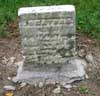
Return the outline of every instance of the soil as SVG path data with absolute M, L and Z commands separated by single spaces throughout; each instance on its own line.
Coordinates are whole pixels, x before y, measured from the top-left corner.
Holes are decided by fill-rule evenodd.
M 77 81 L 72 83 L 71 85 L 77 87 L 72 87 L 71 90 L 66 89 L 62 87 L 61 88 L 61 92 L 58 94 L 54 94 L 52 91 L 57 87 L 57 83 L 56 85 L 43 85 L 45 86 L 41 88 L 33 86 L 34 85 L 28 85 L 28 84 L 22 88 L 20 88 L 20 83 L 13 83 L 10 79 L 9 81 L 9 77 L 11 78 L 16 75 L 16 71 L 17 67 L 14 65 L 16 61 L 17 62 L 18 62 L 22 60 L 22 56 L 21 43 L 20 35 L 17 29 L 16 24 L 11 24 L 13 25 L 10 32 L 11 32 L 9 36 L 5 39 L 1 39 L 0 42 L 0 96 L 4 96 L 3 93 L 4 92 L 3 87 L 10 84 L 16 86 L 16 89 L 14 93 L 14 96 L 100 96 L 100 63 L 100 45 L 99 41 L 92 39 L 82 34 L 78 33 L 77 34 L 77 51 L 81 48 L 79 47 L 84 45 L 87 47 L 83 47 L 87 50 L 92 52 L 94 58 L 95 64 L 87 64 L 86 71 L 89 77 L 90 78 L 81 81 Z M 11 25 L 10 26 L 11 28 Z

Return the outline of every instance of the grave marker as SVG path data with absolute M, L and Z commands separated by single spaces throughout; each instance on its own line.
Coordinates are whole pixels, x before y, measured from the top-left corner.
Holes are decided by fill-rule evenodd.
M 75 34 L 76 30 L 75 26 L 75 9 L 73 5 L 61 5 L 59 6 L 53 6 L 33 7 L 28 7 L 19 9 L 18 13 L 19 17 L 19 27 L 22 39 L 22 46 L 24 53 L 23 55 L 26 57 L 24 62 L 23 69 L 23 70 L 16 78 L 21 81 L 28 81 L 30 80 L 34 82 L 38 82 L 43 81 L 47 82 L 52 81 L 63 82 L 70 82 L 75 80 L 71 78 L 79 79 L 82 77 L 84 77 L 85 71 L 84 73 L 84 69 L 82 69 L 82 66 L 77 64 L 76 60 L 75 59 L 75 45 L 76 47 L 75 38 L 76 37 Z M 81 71 L 80 73 L 79 71 L 80 69 Z M 81 69 L 80 68 L 80 66 L 81 66 Z

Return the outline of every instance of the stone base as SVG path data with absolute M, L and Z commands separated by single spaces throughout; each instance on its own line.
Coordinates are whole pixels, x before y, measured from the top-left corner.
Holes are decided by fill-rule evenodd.
M 62 65 L 62 67 L 56 68 L 57 67 L 53 68 L 48 68 L 48 71 L 47 68 L 43 68 L 42 70 L 41 66 L 39 69 L 41 70 L 39 71 L 40 70 L 35 71 L 37 70 L 33 71 L 23 71 L 18 72 L 18 73 L 16 77 L 13 78 L 14 83 L 16 81 L 17 83 L 17 81 L 21 82 L 25 82 L 31 84 L 36 84 L 40 82 L 42 82 L 48 84 L 52 84 L 53 82 L 62 83 L 71 83 L 77 80 L 81 80 L 85 78 L 86 73 L 85 73 L 83 65 L 80 59 L 73 58 L 69 60 L 68 60 L 67 64 Z M 20 68 L 17 70 L 20 71 L 18 70 L 22 68 Z

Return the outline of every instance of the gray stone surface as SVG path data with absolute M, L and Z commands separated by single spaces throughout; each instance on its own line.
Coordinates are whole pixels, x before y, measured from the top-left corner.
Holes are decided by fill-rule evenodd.
M 67 82 L 71 81 L 71 78 L 73 78 L 72 81 L 78 77 L 77 79 L 80 79 L 80 77 L 84 77 L 85 72 L 84 71 L 82 68 L 82 66 L 77 63 L 74 58 L 75 48 L 75 30 L 75 10 L 74 6 L 70 5 L 63 5 L 59 6 L 55 6 L 41 7 L 21 8 L 19 11 L 19 27 L 22 39 L 22 46 L 24 53 L 23 55 L 26 57 L 24 62 L 23 71 L 16 78 L 21 81 L 25 81 L 30 79 L 30 80 L 38 82 L 47 80 L 47 82 L 51 80 L 57 81 L 59 82 L 63 81 Z M 23 68 L 18 68 L 21 69 Z M 74 61 L 74 65 L 73 63 Z M 81 67 L 81 71 L 80 69 Z
M 5 85 L 4 88 L 6 90 L 15 90 L 16 88 L 14 86 L 10 85 Z
M 50 8 L 49 10 L 48 8 L 48 12 L 44 12 L 42 13 L 38 11 L 37 12 L 20 15 L 20 19 L 19 24 L 20 32 L 22 36 L 22 44 L 24 52 L 24 54 L 26 57 L 25 64 L 44 64 L 44 63 L 49 64 L 63 64 L 66 62 L 66 58 L 68 57 L 72 57 L 73 53 L 75 50 L 75 12 L 74 10 L 70 11 L 61 11 L 60 13 L 60 8 L 57 12 L 54 8 L 52 13 L 52 11 L 49 12 Z M 55 9 L 57 7 L 56 5 Z M 64 7 L 67 8 L 67 6 Z

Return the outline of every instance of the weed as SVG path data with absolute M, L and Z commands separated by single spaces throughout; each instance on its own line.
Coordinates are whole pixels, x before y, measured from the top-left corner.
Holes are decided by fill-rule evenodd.
M 88 94 L 89 91 L 87 87 L 85 86 L 80 86 L 79 88 L 79 92 L 82 94 Z

